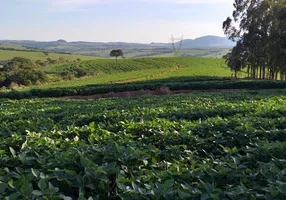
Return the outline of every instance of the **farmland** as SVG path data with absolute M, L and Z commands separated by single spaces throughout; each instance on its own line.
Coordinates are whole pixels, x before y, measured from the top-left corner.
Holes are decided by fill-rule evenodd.
M 82 96 L 111 93 L 146 90 L 157 90 L 161 88 L 167 88 L 171 90 L 189 90 L 230 89 L 281 89 L 286 88 L 286 81 L 263 80 L 233 79 L 231 71 L 227 68 L 223 59 L 207 58 L 174 57 L 172 58 L 151 58 L 129 59 L 120 59 L 117 64 L 114 59 L 101 59 L 51 65 L 40 69 L 50 77 L 50 81 L 39 85 L 13 88 L 13 91 L 3 90 L 0 93 L 0 98 L 11 98 L 18 99 L 36 97 L 56 97 L 80 95 Z M 63 79 L 63 76 L 72 75 L 76 74 L 78 70 L 87 74 L 81 77 L 73 77 L 70 79 Z M 240 77 L 245 77 L 245 72 L 240 72 Z
M 32 52 L 34 51 L 25 51 L 25 49 L 21 49 L 20 47 L 16 47 L 20 49 L 14 50 L 1 50 L 0 48 L 0 61 L 3 61 L 11 59 L 15 57 L 21 57 L 30 59 L 34 61 L 39 60 L 43 61 L 47 59 L 48 57 L 52 59 L 58 59 L 61 57 L 67 60 L 72 61 L 77 59 L 78 58 L 82 59 L 83 60 L 89 60 L 97 58 L 92 56 L 87 56 L 72 54 L 66 54 L 54 53 L 50 53 L 47 55 L 46 55 L 42 52 L 38 51 Z M 11 48 L 11 47 L 15 48 L 14 46 L 8 47 L 10 46 L 3 46 L 3 45 L 0 47 Z
M 286 159 L 285 153 L 286 129 L 286 90 L 267 91 L 259 91 L 181 95 L 155 97 L 147 96 L 140 98 L 95 100 L 91 101 L 59 100 L 52 99 L 10 100 L 0 100 L 1 108 L 0 119 L 0 198 L 21 199 L 87 199 L 91 197 L 95 199 L 253 199 L 286 199 L 285 187 L 286 181 L 285 177 Z
M 107 1 L 85 0 L 63 0 L 27 1 L 2 1 L 1 8 L 1 34 L 4 39 L 0 38 L 0 200 L 286 200 L 286 0 L 176 0 Z
M 125 58 L 131 58 L 154 57 L 174 57 L 173 49 L 171 43 L 156 43 L 148 44 L 116 42 L 117 43 L 83 42 L 68 42 L 60 40 L 58 41 L 45 42 L 31 41 L 0 41 L 0 48 L 3 46 L 17 48 L 17 49 L 22 48 L 35 48 L 39 50 L 45 51 L 60 52 L 83 55 L 90 56 L 94 56 L 104 58 L 109 58 L 110 51 L 114 49 L 123 49 Z M 183 41 L 183 47 L 178 53 L 179 56 L 204 57 L 209 57 L 220 58 L 228 52 L 233 45 L 232 43 L 224 39 L 217 37 L 207 37 L 202 37 L 200 42 L 194 42 L 197 44 L 190 44 L 191 41 Z M 223 40 L 225 45 L 221 45 L 217 46 L 215 41 L 216 39 Z M 3 43 L 1 46 L 1 42 Z
M 133 83 L 142 85 L 144 83 L 158 87 L 152 83 L 147 83 L 150 81 L 156 81 L 160 84 L 159 82 L 166 83 L 166 79 L 173 79 L 174 84 L 179 81 L 180 83 L 185 80 L 183 77 L 189 77 L 188 83 L 189 82 L 202 76 L 204 77 L 199 80 L 208 80 L 206 76 L 216 76 L 210 79 L 216 79 L 216 77 L 230 77 L 231 73 L 225 65 L 224 60 L 211 58 L 189 58 L 186 57 L 182 58 L 151 58 L 129 59 L 120 59 L 117 64 L 114 59 L 101 59 L 69 63 L 52 65 L 40 69 L 44 72 L 47 73 L 50 78 L 49 82 L 37 86 L 21 87 L 13 89 L 16 91 L 45 90 L 51 90 L 55 89 L 66 90 L 73 90 L 80 87 L 88 89 L 90 87 L 102 88 L 102 86 L 115 88 L 120 87 L 125 84 L 129 85 Z M 75 74 L 78 69 L 88 75 L 78 78 L 73 78 L 70 80 L 63 80 L 62 74 Z M 144 87 L 140 89 L 149 89 Z
M 124 57 L 127 58 L 132 58 L 153 57 L 174 57 L 173 49 L 171 48 L 166 48 L 161 49 L 153 48 L 140 49 L 124 48 Z M 191 49 L 183 49 L 179 51 L 178 56 L 187 57 L 201 57 L 218 58 L 222 58 L 222 56 L 229 52 L 230 48 L 193 48 Z M 76 53 L 84 55 L 91 55 L 104 58 L 108 58 L 111 49 L 108 49 L 104 50 L 97 50 L 81 51 L 77 51 Z
M 79 67 L 83 69 L 88 73 L 92 73 L 97 72 L 99 76 L 90 77 L 86 79 L 82 80 L 66 82 L 59 85 L 57 83 L 48 85 L 47 87 L 57 87 L 80 86 L 88 84 L 101 84 L 122 81 L 127 81 L 132 79 L 139 80 L 146 80 L 171 77 L 190 76 L 230 76 L 230 73 L 222 59 L 206 58 L 190 58 L 186 57 L 180 58 L 151 58 L 129 59 L 120 59 L 117 64 L 113 59 L 101 59 L 81 62 Z M 76 64 L 72 64 L 57 65 L 52 65 L 44 69 L 44 71 L 50 74 L 59 74 L 59 73 L 72 71 L 76 66 Z

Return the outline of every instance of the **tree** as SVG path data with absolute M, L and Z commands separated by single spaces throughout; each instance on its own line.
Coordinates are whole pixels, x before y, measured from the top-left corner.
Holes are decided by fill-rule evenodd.
M 30 59 L 16 57 L 6 63 L 1 69 L 0 67 L 0 87 L 4 86 L 8 87 L 13 83 L 15 83 L 19 85 L 27 85 L 34 84 L 37 82 L 43 82 L 47 80 L 47 77 L 45 73 L 38 69 L 38 65 L 37 67 Z
M 247 67 L 248 76 L 255 79 L 257 78 L 262 79 L 278 79 L 278 74 L 280 74 L 281 79 L 285 79 L 286 69 L 286 64 L 285 60 L 286 50 L 285 24 L 286 20 L 286 4 L 285 0 L 234 0 L 234 10 L 232 16 L 227 18 L 223 23 L 223 29 L 225 33 L 229 38 L 237 43 L 231 52 L 226 56 L 228 65 L 232 70 L 240 68 L 238 64 L 243 68 Z
M 46 56 L 49 56 L 49 52 L 44 52 L 42 53 Z
M 235 74 L 235 78 L 237 78 L 237 73 L 242 70 L 243 66 L 244 66 L 243 57 L 241 52 L 243 52 L 243 45 L 240 43 L 238 43 L 232 50 L 232 51 L 224 56 L 223 57 L 226 61 L 227 65 Z
M 62 57 L 59 57 L 58 60 L 59 63 L 65 63 L 66 61 L 66 59 Z
M 51 64 L 57 64 L 57 60 L 54 60 L 49 57 L 46 59 L 46 61 L 48 65 Z
M 117 63 L 117 58 L 124 55 L 122 50 L 120 49 L 116 49 L 118 50 L 113 50 L 110 52 L 110 56 L 112 57 L 116 57 L 116 61 Z

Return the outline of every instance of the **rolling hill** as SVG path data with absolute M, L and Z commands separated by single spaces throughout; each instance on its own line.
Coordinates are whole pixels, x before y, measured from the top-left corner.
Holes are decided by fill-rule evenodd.
M 153 42 L 149 44 L 139 43 L 117 42 L 106 42 L 108 43 L 100 42 L 92 42 L 80 41 L 68 42 L 64 40 L 51 41 L 47 42 L 40 41 L 20 40 L 0 40 L 0 44 L 12 45 L 16 45 L 25 47 L 42 49 L 51 50 L 55 50 L 59 49 L 66 50 L 73 48 L 77 50 L 96 50 L 104 48 L 108 49 L 121 48 L 139 48 L 143 49 L 150 48 L 156 48 L 161 47 L 170 48 L 173 46 L 169 43 L 157 43 Z M 209 36 L 204 36 L 193 39 L 183 39 L 183 48 L 200 48 L 205 47 L 203 48 L 218 47 L 231 47 L 235 44 L 227 38 L 223 37 L 208 35 Z
M 234 46 L 234 42 L 233 42 L 229 40 L 225 37 L 211 36 L 205 36 L 194 39 L 187 39 L 183 40 L 182 44 L 182 48 L 186 49 L 195 48 L 207 48 L 218 47 L 225 48 L 229 47 L 230 48 Z

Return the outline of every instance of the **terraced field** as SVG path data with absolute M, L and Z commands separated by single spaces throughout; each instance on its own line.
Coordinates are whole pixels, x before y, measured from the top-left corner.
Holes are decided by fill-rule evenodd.
M 273 199 L 280 200 L 286 198 L 286 178 L 285 174 L 286 164 L 286 90 L 270 91 L 255 91 L 236 93 L 220 93 L 181 95 L 158 97 L 147 96 L 140 98 L 95 100 L 96 101 L 68 101 L 49 99 L 37 99 L 16 101 L 0 99 L 0 199 L 129 199 L 223 199 L 227 200 L 256 199 Z

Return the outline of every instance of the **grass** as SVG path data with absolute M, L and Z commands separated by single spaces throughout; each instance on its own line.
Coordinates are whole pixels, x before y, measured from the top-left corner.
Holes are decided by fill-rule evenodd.
M 87 56 L 71 54 L 67 54 L 51 53 L 50 52 L 48 56 L 47 57 L 44 53 L 40 52 L 19 51 L 8 50 L 0 50 L 0 61 L 3 61 L 11 59 L 15 57 L 21 57 L 30 59 L 34 61 L 39 60 L 43 61 L 47 59 L 48 57 L 52 59 L 59 59 L 57 58 L 62 57 L 65 59 L 72 61 L 78 59 L 76 58 L 80 58 L 82 60 L 89 60 L 97 58 L 93 56 Z

